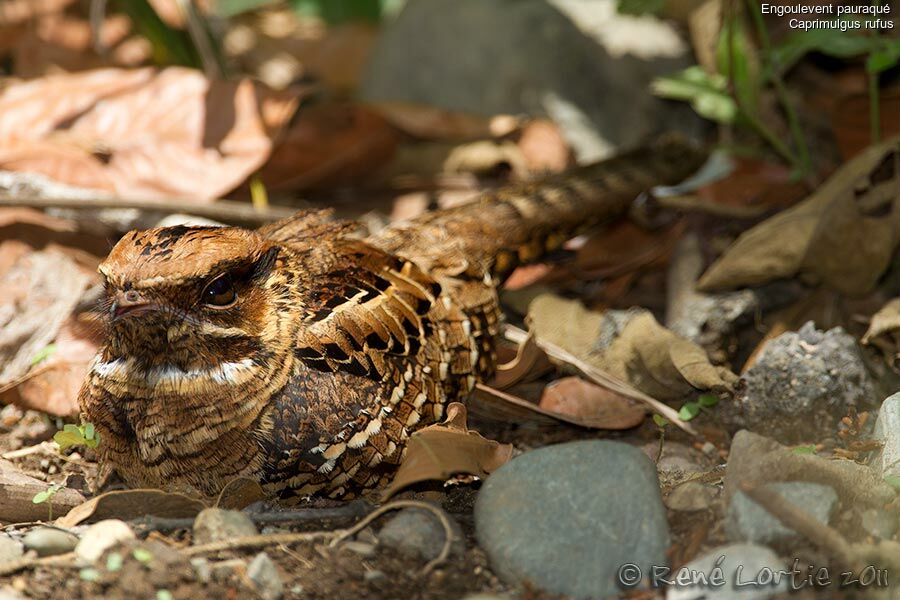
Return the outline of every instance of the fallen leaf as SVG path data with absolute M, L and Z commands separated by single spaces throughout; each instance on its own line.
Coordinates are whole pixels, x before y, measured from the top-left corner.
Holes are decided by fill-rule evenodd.
M 895 372 L 900 372 L 900 298 L 895 298 L 888 302 L 872 317 L 869 327 L 861 341 L 863 344 L 877 347 L 882 351 L 887 362 Z
M 868 148 L 842 167 L 807 199 L 743 233 L 700 279 L 697 287 L 702 291 L 719 291 L 757 285 L 798 275 L 820 281 L 830 288 L 849 295 L 860 295 L 870 291 L 889 264 L 897 243 L 897 220 L 900 216 L 900 195 L 895 194 L 900 175 L 896 170 L 900 160 L 900 137 Z
M 33 503 L 34 496 L 48 489 L 49 483 L 31 477 L 18 470 L 14 464 L 5 460 L 0 460 L 0 522 L 9 523 L 16 523 L 46 520 L 49 513 L 47 504 L 37 504 Z M 50 502 L 55 512 L 68 511 L 84 502 L 84 497 L 76 490 L 63 487 L 55 494 Z
M 584 426 L 600 429 L 629 429 L 642 423 L 646 414 L 645 407 L 612 391 L 586 381 L 579 377 L 565 377 L 546 386 L 542 395 L 539 407 L 557 415 L 566 415 Z
M 589 364 L 655 398 L 674 400 L 698 390 L 722 391 L 731 389 L 737 377 L 725 368 L 712 365 L 704 350 L 692 342 L 678 336 L 660 325 L 649 311 L 639 310 L 599 313 L 588 310 L 579 302 L 544 293 L 534 298 L 529 305 L 528 320 L 538 341 L 551 343 L 562 348 Z
M 382 499 L 386 500 L 402 489 L 415 483 L 429 480 L 444 481 L 456 474 L 466 474 L 483 478 L 511 459 L 513 449 L 511 445 L 486 439 L 476 432 L 468 429 L 466 423 L 466 407 L 460 403 L 451 403 L 447 408 L 447 419 L 442 423 L 429 426 L 412 434 L 407 445 L 406 453 L 394 479 L 383 492 Z
M 55 524 L 61 527 L 70 528 L 85 522 L 94 522 L 106 519 L 132 520 L 149 515 L 164 518 L 188 518 L 193 517 L 206 507 L 204 502 L 180 493 L 166 492 L 154 489 L 134 489 L 130 490 L 118 490 L 107 492 L 74 506 L 68 513 L 56 520 Z
M 514 355 L 508 361 L 498 362 L 494 377 L 487 384 L 499 389 L 506 389 L 527 379 L 532 380 L 548 372 L 553 367 L 546 355 L 537 345 L 531 335 L 525 341 L 517 346 Z M 506 347 L 501 345 L 498 350 L 498 357 Z
M 158 71 L 151 69 L 106 69 L 52 76 L 12 85 L 0 92 L 0 169 L 39 172 L 64 183 L 113 192 L 125 198 L 189 197 L 199 200 L 216 198 L 234 189 L 267 161 L 275 138 L 296 109 L 299 92 L 273 92 L 246 80 L 230 82 L 211 82 L 195 70 L 173 67 Z

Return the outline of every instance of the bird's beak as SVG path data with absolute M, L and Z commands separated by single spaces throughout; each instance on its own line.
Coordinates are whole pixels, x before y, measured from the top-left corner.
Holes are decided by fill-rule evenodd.
M 116 292 L 111 308 L 111 316 L 114 321 L 130 316 L 134 316 L 148 312 L 156 309 L 156 305 L 143 296 L 141 293 L 135 290 L 128 290 Z

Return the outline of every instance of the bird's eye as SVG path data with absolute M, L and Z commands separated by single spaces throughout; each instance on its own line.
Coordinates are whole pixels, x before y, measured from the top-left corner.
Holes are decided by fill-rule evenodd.
M 229 306 L 234 303 L 237 297 L 231 278 L 228 274 L 224 274 L 211 281 L 203 290 L 201 299 L 204 304 L 208 306 L 220 308 Z

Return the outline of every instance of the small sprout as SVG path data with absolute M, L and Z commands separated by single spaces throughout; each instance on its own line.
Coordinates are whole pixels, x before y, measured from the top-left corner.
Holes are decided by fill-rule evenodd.
M 31 499 L 34 504 L 39 504 L 51 501 L 54 496 L 64 487 L 62 483 L 56 483 L 50 485 L 46 490 L 39 492 Z
M 67 424 L 63 427 L 63 430 L 56 433 L 53 438 L 55 442 L 59 445 L 61 451 L 73 446 L 86 446 L 90 448 L 96 448 L 99 444 L 100 438 L 92 423 L 82 423 L 81 425 Z
M 173 595 L 169 590 L 161 589 L 156 591 L 156 600 L 173 600 Z
M 703 394 L 698 398 L 698 402 L 701 407 L 706 408 L 711 408 L 717 405 L 719 401 L 719 397 L 714 394 Z
M 37 365 L 46 360 L 56 352 L 57 348 L 56 344 L 49 344 L 37 352 L 34 356 L 31 361 L 31 366 L 33 367 Z
M 141 548 L 137 548 L 133 550 L 133 557 L 140 562 L 145 565 L 149 563 L 153 558 L 153 554 L 149 551 L 145 549 Z
M 123 558 L 121 554 L 117 552 L 113 552 L 108 555 L 106 563 L 106 567 L 107 571 L 112 572 L 116 572 L 120 570 L 123 564 Z
M 79 576 L 83 581 L 90 582 L 94 582 L 99 580 L 101 575 L 97 569 L 93 568 L 82 568 L 79 572 Z
M 814 444 L 797 446 L 791 449 L 792 453 L 797 455 L 810 454 L 816 454 L 816 447 Z
M 678 415 L 681 420 L 685 421 L 689 421 L 696 417 L 700 413 L 701 409 L 701 405 L 696 402 L 688 402 L 680 409 Z
M 670 422 L 667 418 L 655 413 L 652 418 L 654 422 L 659 428 L 663 428 L 667 426 Z

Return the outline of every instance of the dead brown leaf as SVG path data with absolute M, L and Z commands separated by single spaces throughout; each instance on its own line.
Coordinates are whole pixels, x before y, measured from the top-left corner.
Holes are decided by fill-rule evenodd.
M 859 295 L 870 291 L 888 266 L 897 243 L 897 222 L 900 217 L 900 194 L 895 193 L 900 182 L 900 137 L 868 148 L 842 167 L 807 199 L 743 233 L 700 279 L 698 288 L 703 291 L 719 291 L 757 285 L 799 274 L 821 282 L 833 289 L 849 295 Z
M 646 414 L 645 407 L 612 391 L 586 381 L 579 377 L 565 377 L 546 386 L 542 395 L 539 407 L 557 415 L 566 415 L 584 426 L 600 429 L 629 429 L 642 423 Z
M 893 370 L 900 372 L 900 298 L 895 298 L 883 306 L 872 318 L 868 330 L 861 340 L 863 344 L 877 347 L 882 351 L 887 362 Z
M 552 369 L 552 365 L 544 352 L 535 343 L 533 336 L 529 336 L 526 340 L 515 348 L 515 353 L 507 360 L 503 360 L 503 352 L 509 353 L 509 349 L 506 345 L 498 347 L 498 356 L 502 362 L 498 364 L 494 377 L 488 383 L 492 388 L 505 389 L 525 380 L 532 380 L 544 374 Z
M 123 70 L 108 69 L 52 76 L 13 85 L 0 92 L 0 169 L 40 172 L 63 183 L 113 192 L 125 198 L 189 197 L 200 200 L 218 197 L 238 186 L 268 159 L 274 139 L 296 109 L 298 92 L 272 92 L 245 80 L 233 82 L 211 82 L 195 70 L 173 67 L 158 72 L 152 69 Z
M 405 456 L 392 482 L 383 492 L 382 499 L 386 500 L 402 489 L 417 482 L 436 480 L 444 481 L 456 474 L 467 474 L 483 478 L 507 462 L 512 456 L 512 446 L 487 439 L 466 427 L 466 407 L 460 403 L 451 403 L 447 408 L 447 418 L 443 423 L 430 426 L 413 433 L 409 440 Z
M 111 490 L 73 507 L 66 515 L 56 520 L 55 524 L 68 529 L 84 522 L 94 522 L 111 518 L 125 520 L 137 519 L 148 515 L 165 518 L 188 518 L 193 517 L 206 507 L 204 502 L 180 493 L 166 492 L 154 489 Z
M 50 485 L 46 482 L 38 480 L 23 473 L 13 464 L 8 461 L 0 459 L 0 522 L 9 523 L 29 522 L 33 521 L 46 520 L 49 514 L 49 508 L 46 503 L 36 504 L 31 501 L 37 493 L 46 491 Z M 53 510 L 57 513 L 68 511 L 84 502 L 84 497 L 76 490 L 63 487 L 51 499 Z

